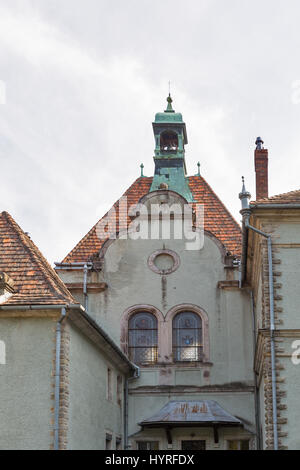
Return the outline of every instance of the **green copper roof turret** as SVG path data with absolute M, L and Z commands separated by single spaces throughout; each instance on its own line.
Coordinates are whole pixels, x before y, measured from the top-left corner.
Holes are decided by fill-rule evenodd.
M 176 192 L 180 194 L 189 202 L 193 202 L 193 197 L 189 187 L 186 175 L 185 152 L 185 146 L 188 142 L 185 123 L 183 121 L 182 114 L 174 111 L 172 105 L 172 100 L 170 93 L 167 99 L 168 104 L 166 111 L 155 114 L 155 120 L 153 123 L 153 128 L 155 139 L 155 154 L 154 158 L 155 166 L 155 173 L 150 191 L 156 191 L 167 185 L 168 189 Z

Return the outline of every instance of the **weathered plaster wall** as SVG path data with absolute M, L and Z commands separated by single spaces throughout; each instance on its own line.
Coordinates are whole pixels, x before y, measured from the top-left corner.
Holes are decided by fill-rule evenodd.
M 117 375 L 122 375 L 122 373 L 116 369 L 109 358 L 104 355 L 92 342 L 75 327 L 70 324 L 69 375 L 69 408 L 68 413 L 69 417 L 68 432 L 68 449 L 83 449 L 96 450 L 105 449 L 105 440 L 106 432 L 111 433 L 113 438 L 112 443 L 112 448 L 115 448 L 115 441 L 116 437 L 123 437 L 123 397 L 121 407 L 117 402 Z M 107 395 L 107 368 L 110 368 L 112 372 L 112 401 L 108 400 Z
M 0 339 L 6 343 L 6 364 L 0 364 L 0 449 L 44 449 L 49 450 L 53 442 L 52 432 L 53 428 L 51 422 L 53 415 L 51 409 L 54 405 L 53 396 L 53 363 L 55 344 L 55 321 L 47 318 L 0 318 Z
M 274 300 L 276 331 L 275 347 L 276 349 L 278 425 L 279 448 L 300 449 L 298 435 L 300 414 L 298 413 L 297 396 L 300 385 L 299 381 L 298 366 L 293 364 L 291 359 L 293 342 L 300 339 L 299 307 L 300 301 L 299 285 L 300 281 L 300 223 L 294 212 L 284 213 L 281 217 L 268 215 L 261 219 L 261 228 L 272 234 L 273 256 L 274 291 Z M 272 394 L 270 368 L 270 351 L 268 334 L 263 333 L 262 348 L 263 353 L 260 358 L 260 366 L 263 371 L 260 387 L 260 397 L 261 417 L 264 439 L 264 448 L 273 448 Z M 256 286 L 257 292 L 262 292 L 262 303 L 258 299 L 256 307 L 258 316 L 266 320 L 261 325 L 265 328 L 269 326 L 269 312 L 268 261 L 265 248 L 262 248 L 262 280 L 261 285 Z
M 88 282 L 106 282 L 108 287 L 103 293 L 89 293 L 89 313 L 114 340 L 119 345 L 120 341 L 124 314 L 133 305 L 151 305 L 160 311 L 161 318 L 159 322 L 161 351 L 168 349 L 172 352 L 171 337 L 172 320 L 167 324 L 170 310 L 181 304 L 191 304 L 197 306 L 204 312 L 208 320 L 208 357 L 205 363 L 185 364 L 175 364 L 171 355 L 160 355 L 158 366 L 142 368 L 140 378 L 132 382 L 130 393 L 134 393 L 135 389 L 140 390 L 140 395 L 135 394 L 130 397 L 129 426 L 129 433 L 138 431 L 138 424 L 147 409 L 148 415 L 162 407 L 166 402 L 179 396 L 183 399 L 211 398 L 211 389 L 206 391 L 199 388 L 218 386 L 217 401 L 223 403 L 225 408 L 233 414 L 237 414 L 236 399 L 240 403 L 250 427 L 254 428 L 254 395 L 252 389 L 254 381 L 253 372 L 253 347 L 251 310 L 249 292 L 234 287 L 218 288 L 218 282 L 228 280 L 228 269 L 224 268 L 223 254 L 217 241 L 206 234 L 202 250 L 186 250 L 186 240 L 167 239 L 161 240 L 146 240 L 118 239 L 109 244 L 105 253 L 102 273 L 89 273 Z M 175 250 L 180 259 L 180 266 L 175 272 L 165 275 L 155 273 L 147 266 L 150 254 L 163 249 Z M 65 282 L 79 282 L 79 273 L 60 272 Z M 160 398 L 154 390 L 158 387 L 171 387 L 170 392 Z M 185 386 L 197 388 L 192 394 L 185 390 Z M 237 274 L 232 273 L 232 280 Z

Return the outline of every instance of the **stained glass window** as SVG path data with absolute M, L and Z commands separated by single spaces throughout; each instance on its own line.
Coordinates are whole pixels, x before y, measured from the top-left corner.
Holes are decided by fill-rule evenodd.
M 203 360 L 202 328 L 202 320 L 198 315 L 192 312 L 181 312 L 174 317 L 173 324 L 173 355 L 175 361 L 199 361 Z
M 147 312 L 141 312 L 135 314 L 130 318 L 129 323 L 128 337 L 129 343 L 129 356 L 132 361 L 137 364 L 149 364 L 157 362 L 157 320 L 155 316 Z

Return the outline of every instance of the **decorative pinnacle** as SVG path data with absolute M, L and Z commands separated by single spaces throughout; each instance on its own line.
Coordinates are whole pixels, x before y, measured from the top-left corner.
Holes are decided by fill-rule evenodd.
M 242 178 L 242 190 L 240 194 L 239 195 L 239 199 L 241 200 L 242 206 L 242 210 L 245 209 L 249 209 L 249 201 L 247 201 L 251 198 L 251 194 L 247 191 L 246 190 L 245 183 L 245 179 L 243 175 Z
M 198 172 L 197 175 L 200 176 L 200 162 L 197 163 L 198 168 Z
M 141 177 L 144 177 L 143 171 L 144 167 L 144 165 L 142 162 L 140 166 L 141 170 Z
M 172 103 L 173 101 L 171 97 L 170 92 L 167 98 L 168 105 L 167 106 L 167 110 L 166 108 L 165 112 L 171 112 L 171 113 L 175 112 L 172 107 Z
M 260 150 L 264 148 L 263 147 L 264 142 L 261 137 L 257 137 L 255 144 L 256 144 L 256 150 Z

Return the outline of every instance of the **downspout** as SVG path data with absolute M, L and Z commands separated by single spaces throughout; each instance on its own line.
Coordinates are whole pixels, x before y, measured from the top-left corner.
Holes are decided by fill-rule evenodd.
M 276 378 L 276 364 L 275 341 L 275 327 L 274 304 L 273 274 L 272 247 L 272 242 L 271 235 L 264 232 L 254 227 L 249 224 L 249 219 L 251 211 L 250 209 L 246 209 L 241 211 L 244 217 L 245 227 L 259 234 L 267 239 L 268 253 L 269 282 L 270 311 L 270 330 L 271 352 L 271 362 L 272 384 L 272 394 L 273 416 L 273 424 L 274 446 L 274 450 L 278 450 L 278 434 L 277 411 L 277 401 Z
M 124 450 L 128 450 L 129 447 L 128 442 L 128 411 L 129 405 L 128 407 L 129 385 L 129 381 L 140 377 L 140 369 L 137 365 L 133 377 L 126 377 L 125 381 L 124 394 Z
M 87 286 L 87 282 L 88 266 L 86 263 L 84 266 L 83 289 L 84 299 L 84 307 L 86 311 L 87 313 L 88 311 L 88 299 Z
M 56 350 L 55 373 L 55 398 L 54 421 L 54 450 L 59 450 L 59 421 L 60 399 L 60 369 L 61 363 L 60 359 L 61 347 L 61 324 L 66 315 L 66 309 L 67 308 L 63 307 L 61 313 L 61 317 L 57 323 L 56 330 Z
M 88 312 L 88 300 L 87 283 L 88 271 L 92 269 L 93 267 L 93 263 L 91 262 L 83 262 L 67 263 L 63 263 L 55 262 L 55 270 L 71 271 L 82 270 L 83 270 L 83 285 L 84 305 L 85 311 Z
M 258 384 L 257 375 L 255 371 L 255 366 L 254 364 L 253 370 L 254 374 L 255 390 L 255 404 L 256 426 L 256 434 L 257 450 L 261 450 L 261 434 L 260 427 L 261 429 L 260 414 L 260 406 L 258 392 Z M 251 289 L 250 296 L 251 300 L 251 304 L 253 328 L 253 350 L 255 356 L 256 346 L 256 314 L 255 310 L 254 301 L 253 291 Z

